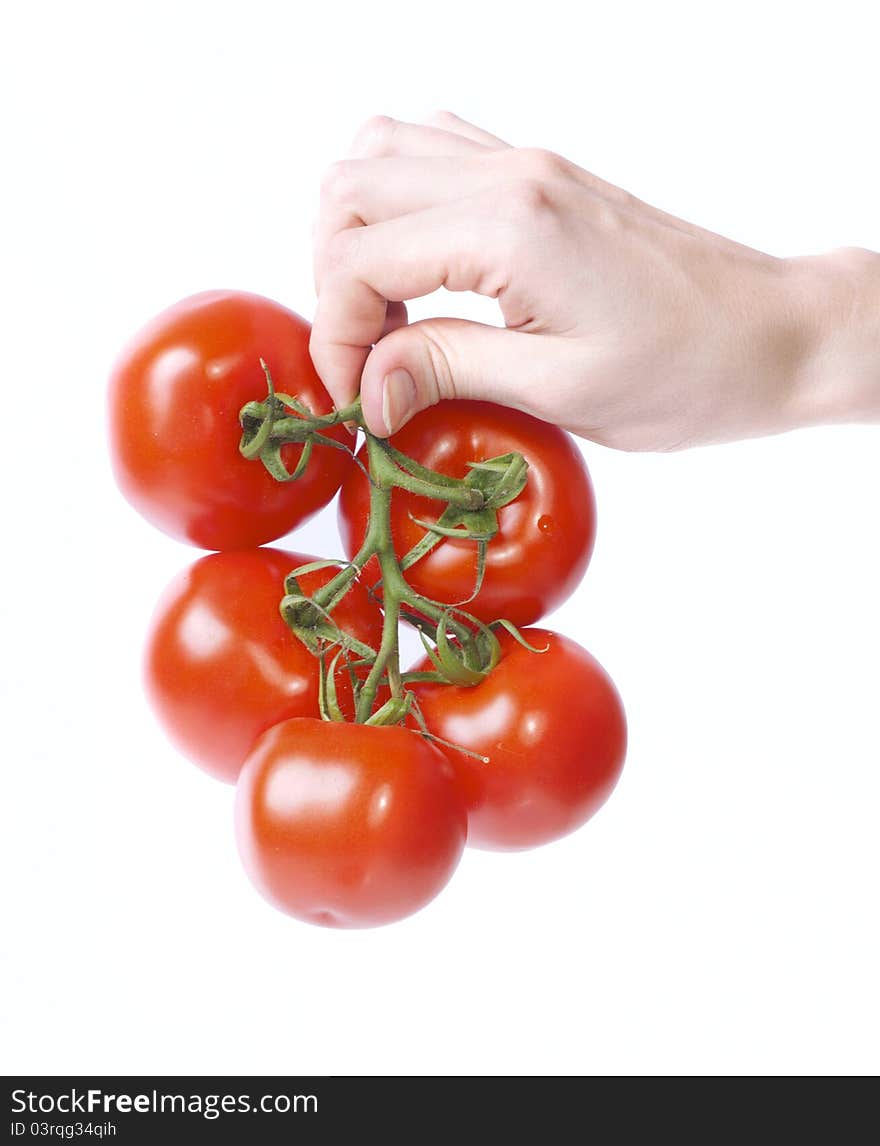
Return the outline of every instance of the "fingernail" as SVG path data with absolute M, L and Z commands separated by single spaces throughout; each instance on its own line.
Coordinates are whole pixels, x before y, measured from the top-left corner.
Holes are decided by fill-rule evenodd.
M 382 400 L 382 415 L 385 426 L 389 433 L 393 433 L 406 420 L 416 403 L 416 389 L 414 381 L 409 373 L 400 367 L 387 374 L 383 381 Z

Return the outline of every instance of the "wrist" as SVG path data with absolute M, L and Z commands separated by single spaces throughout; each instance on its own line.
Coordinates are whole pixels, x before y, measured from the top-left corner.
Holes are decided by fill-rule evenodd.
M 794 386 L 794 419 L 796 425 L 813 425 L 880 421 L 880 254 L 856 248 L 843 248 L 824 255 L 790 260 L 790 266 L 796 281 L 797 306 L 803 318 L 803 351 L 797 368 Z

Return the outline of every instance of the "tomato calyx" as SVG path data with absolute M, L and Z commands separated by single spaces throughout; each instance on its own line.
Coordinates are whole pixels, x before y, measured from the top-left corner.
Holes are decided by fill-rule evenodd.
M 526 487 L 528 464 L 521 454 L 512 452 L 484 462 L 469 462 L 470 471 L 463 480 L 463 485 L 482 492 L 484 503 L 479 509 L 467 509 L 450 503 L 436 521 L 432 522 L 413 517 L 412 520 L 426 531 L 424 536 L 401 560 L 401 569 L 406 570 L 428 553 L 445 538 L 460 538 L 474 540 L 477 545 L 477 570 L 474 588 L 470 596 L 459 604 L 466 604 L 477 596 L 483 584 L 488 543 L 496 536 L 499 528 L 497 510 L 513 501 Z
M 321 603 L 304 592 L 299 583 L 299 578 L 322 569 L 339 568 L 340 562 L 332 561 L 315 561 L 296 568 L 287 575 L 284 585 L 285 593 L 279 605 L 282 618 L 314 655 L 320 655 L 330 648 L 338 647 L 341 654 L 352 654 L 369 663 L 375 658 L 375 650 L 340 627 L 331 615 L 331 609 L 342 599 L 354 578 L 349 576 L 342 591 L 336 590 L 327 604 Z
M 276 392 L 268 366 L 260 359 L 269 392 L 264 400 L 247 403 L 240 412 L 242 435 L 239 450 L 246 459 L 259 460 L 277 481 L 297 481 L 310 463 L 314 445 L 325 445 L 355 453 L 323 432 L 342 423 L 355 424 L 365 434 L 370 490 L 370 515 L 362 546 L 350 562 L 320 561 L 290 571 L 279 607 L 287 626 L 321 662 L 320 713 L 324 720 L 344 721 L 335 693 L 335 676 L 341 661 L 351 677 L 357 723 L 383 726 L 402 723 L 412 717 L 426 737 L 437 739 L 427 728 L 414 693 L 406 687 L 416 679 L 467 687 L 477 685 L 497 666 L 502 648 L 494 630 L 501 626 L 529 647 L 510 621 L 500 620 L 487 624 L 464 608 L 481 590 L 488 546 L 499 531 L 497 511 L 519 497 L 527 483 L 528 463 L 518 451 L 468 464 L 468 473 L 460 479 L 429 469 L 366 430 L 359 397 L 345 408 L 318 416 L 295 396 Z M 445 605 L 414 590 L 403 574 L 445 538 L 472 541 L 476 547 L 475 584 L 468 599 Z M 368 591 L 377 597 L 380 586 L 384 621 L 379 649 L 366 645 L 340 627 L 331 614 L 372 559 L 379 566 L 379 578 Z M 442 504 L 437 520 L 411 518 L 425 531 L 421 539 L 401 558 L 395 552 L 391 529 L 391 499 L 397 488 Z M 434 672 L 403 674 L 399 658 L 398 626 L 401 619 L 417 627 Z M 318 569 L 333 567 L 339 571 L 311 596 L 303 592 L 298 578 Z M 281 450 L 293 442 L 304 446 L 295 471 L 288 471 L 282 459 Z
M 238 450 L 245 459 L 259 458 L 271 476 L 281 483 L 298 480 L 304 473 L 311 459 L 313 448 L 316 443 L 343 451 L 354 457 L 354 453 L 349 447 L 322 433 L 323 429 L 329 429 L 348 420 L 345 411 L 335 411 L 327 415 L 315 415 L 297 397 L 276 392 L 271 373 L 265 361 L 261 358 L 260 363 L 267 381 L 268 394 L 264 401 L 247 403 L 240 412 L 239 419 L 243 432 Z M 282 447 L 289 444 L 303 445 L 303 449 L 294 471 L 289 471 L 282 458 Z M 294 411 L 294 416 L 289 415 L 288 410 Z

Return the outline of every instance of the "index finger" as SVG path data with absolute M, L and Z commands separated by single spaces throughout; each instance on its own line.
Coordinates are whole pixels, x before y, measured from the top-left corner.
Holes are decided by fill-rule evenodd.
M 443 286 L 452 291 L 472 291 L 496 298 L 506 284 L 500 267 L 511 241 L 511 229 L 495 209 L 497 196 L 486 193 L 363 227 L 338 232 L 332 242 L 332 254 L 323 279 L 310 342 L 311 356 L 322 381 L 338 407 L 348 404 L 358 392 L 362 370 L 373 345 L 382 337 L 388 302 L 400 302 L 429 294 Z

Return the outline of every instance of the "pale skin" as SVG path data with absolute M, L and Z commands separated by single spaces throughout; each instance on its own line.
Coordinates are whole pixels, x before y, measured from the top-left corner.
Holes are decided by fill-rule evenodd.
M 670 450 L 836 422 L 880 422 L 880 255 L 854 247 L 802 258 L 774 258 L 666 214 L 549 151 L 516 148 L 445 111 L 423 125 L 373 118 L 358 133 L 349 158 L 332 166 L 325 177 L 315 235 L 315 274 L 318 298 L 310 347 L 315 366 L 340 409 L 361 392 L 365 419 L 373 433 L 387 437 L 417 412 L 445 398 L 484 399 L 515 407 L 604 445 L 629 450 Z M 408 324 L 405 302 L 443 287 L 497 298 L 504 328 L 442 317 Z

